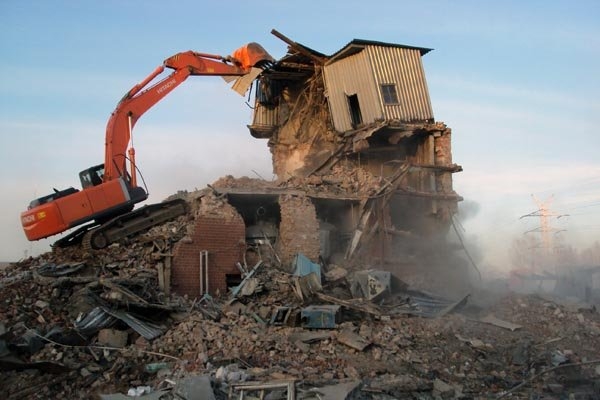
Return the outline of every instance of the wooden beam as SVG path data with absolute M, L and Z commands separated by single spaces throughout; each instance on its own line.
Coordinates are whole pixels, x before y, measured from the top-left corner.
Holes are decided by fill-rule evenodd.
M 454 173 L 463 171 L 463 169 L 461 165 L 453 164 L 449 165 L 445 165 L 423 164 L 411 164 L 411 167 L 426 169 L 432 169 L 440 171 L 446 171 Z
M 317 56 L 309 51 L 301 45 L 293 41 L 273 28 L 271 31 L 272 34 L 283 41 L 289 45 L 291 49 L 309 58 L 322 66 L 326 60 L 323 58 Z

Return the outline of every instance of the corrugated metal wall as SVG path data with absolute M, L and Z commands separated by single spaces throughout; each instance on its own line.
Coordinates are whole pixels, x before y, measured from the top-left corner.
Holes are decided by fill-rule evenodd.
M 366 50 L 325 66 L 324 71 L 324 78 L 329 103 L 334 125 L 337 131 L 343 132 L 353 129 L 347 101 L 347 95 L 357 94 L 361 111 L 363 123 L 368 124 L 380 119 L 389 120 L 396 119 L 407 122 L 433 119 L 433 113 L 430 101 L 427 85 L 419 51 L 394 47 L 366 46 Z M 400 104 L 384 105 L 380 89 L 380 84 L 395 84 Z
M 259 126 L 278 126 L 279 122 L 279 107 L 267 107 L 262 105 L 257 101 L 255 101 L 255 108 L 254 108 L 252 125 Z
M 363 122 L 369 123 L 383 117 L 383 113 L 372 68 L 366 52 L 363 51 L 357 54 L 338 61 L 324 67 L 324 80 L 333 122 L 336 130 L 342 132 L 353 129 L 348 104 L 347 96 L 357 94 Z
M 433 119 L 433 113 L 431 105 L 420 53 L 418 50 L 389 47 L 366 46 L 366 50 L 372 63 L 377 87 L 383 84 L 395 83 L 397 87 L 397 92 L 399 99 L 399 105 L 383 105 L 383 98 L 379 95 L 379 100 L 384 111 L 385 119 L 399 119 L 403 121 L 425 120 Z

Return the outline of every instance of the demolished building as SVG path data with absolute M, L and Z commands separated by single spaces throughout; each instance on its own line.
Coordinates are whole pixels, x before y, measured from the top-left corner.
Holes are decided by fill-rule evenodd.
M 277 181 L 269 182 L 253 179 L 223 178 L 211 186 L 212 196 L 224 199 L 225 203 L 216 213 L 214 206 L 209 213 L 198 212 L 189 240 L 178 243 L 174 250 L 173 269 L 173 290 L 193 296 L 224 291 L 240 282 L 241 271 L 236 265 L 244 262 L 246 253 L 266 244 L 275 249 L 281 263 L 287 266 L 298 252 L 317 262 L 384 269 L 410 280 L 408 275 L 416 270 L 423 280 L 423 266 L 447 261 L 448 246 L 445 240 L 461 197 L 453 191 L 452 174 L 463 169 L 452 161 L 450 128 L 434 119 L 422 59 L 431 49 L 397 44 L 355 39 L 333 54 L 328 56 L 291 40 L 277 32 L 272 32 L 288 44 L 288 53 L 260 75 L 255 92 L 253 119 L 247 127 L 254 138 L 267 140 Z M 447 263 L 439 268 L 451 268 Z

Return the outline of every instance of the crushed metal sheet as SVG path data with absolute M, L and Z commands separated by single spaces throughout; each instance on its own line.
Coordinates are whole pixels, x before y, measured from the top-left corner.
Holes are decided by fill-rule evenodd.
M 482 318 L 479 318 L 479 321 L 485 323 L 489 324 L 505 329 L 512 331 L 522 328 L 522 326 L 517 324 L 514 324 L 510 322 L 499 319 L 492 314 L 488 314 L 488 315 Z
M 326 295 L 322 293 L 315 293 L 316 297 L 323 301 L 343 306 L 347 308 L 377 316 L 381 316 L 382 314 L 381 309 L 371 302 L 360 299 L 343 300 L 332 296 Z
M 22 271 L 15 275 L 8 277 L 2 277 L 2 281 L 0 283 L 0 289 L 2 289 L 11 285 L 17 283 L 21 281 L 25 281 L 31 279 L 33 275 L 31 271 Z
M 460 306 L 464 305 L 470 295 L 468 294 L 456 301 L 451 301 L 447 299 L 422 292 L 412 291 L 406 291 L 399 296 L 404 299 L 404 303 L 399 305 L 391 305 L 384 307 L 390 315 L 394 315 L 406 314 L 431 318 L 436 318 L 447 314 Z
M 83 262 L 72 262 L 58 265 L 51 263 L 47 263 L 39 267 L 37 271 L 38 274 L 45 277 L 58 277 L 72 274 L 84 268 L 86 264 Z
M 90 311 L 82 317 L 77 319 L 74 324 L 75 328 L 80 332 L 86 335 L 92 335 L 98 331 L 105 328 L 112 326 L 116 322 L 116 318 L 107 313 L 100 307 L 95 307 Z
M 103 308 L 104 311 L 114 317 L 119 319 L 124 322 L 135 331 L 148 340 L 151 340 L 163 334 L 165 330 L 165 328 L 151 322 L 147 321 L 143 321 L 130 313 L 119 310 L 110 310 L 106 308 Z
M 160 326 L 150 322 L 145 322 L 130 313 L 118 310 L 111 310 L 105 307 L 95 307 L 81 319 L 75 322 L 76 329 L 87 335 L 91 335 L 102 329 L 113 325 L 117 319 L 121 320 L 147 340 L 151 340 L 163 334 L 165 329 Z

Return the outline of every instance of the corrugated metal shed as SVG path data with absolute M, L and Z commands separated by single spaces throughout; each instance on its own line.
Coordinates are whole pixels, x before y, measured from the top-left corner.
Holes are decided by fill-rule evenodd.
M 404 122 L 421 121 L 430 121 L 434 118 L 421 59 L 430 49 L 379 42 L 360 40 L 354 40 L 329 58 L 324 68 L 324 78 L 327 95 L 335 129 L 340 132 L 356 129 L 351 116 L 348 96 L 356 95 L 363 125 L 379 121 L 399 120 Z M 385 104 L 380 85 L 395 85 L 398 103 Z
M 270 138 L 279 125 L 279 107 L 269 107 L 261 105 L 258 101 L 255 101 L 252 124 L 248 126 L 251 133 L 255 138 Z

